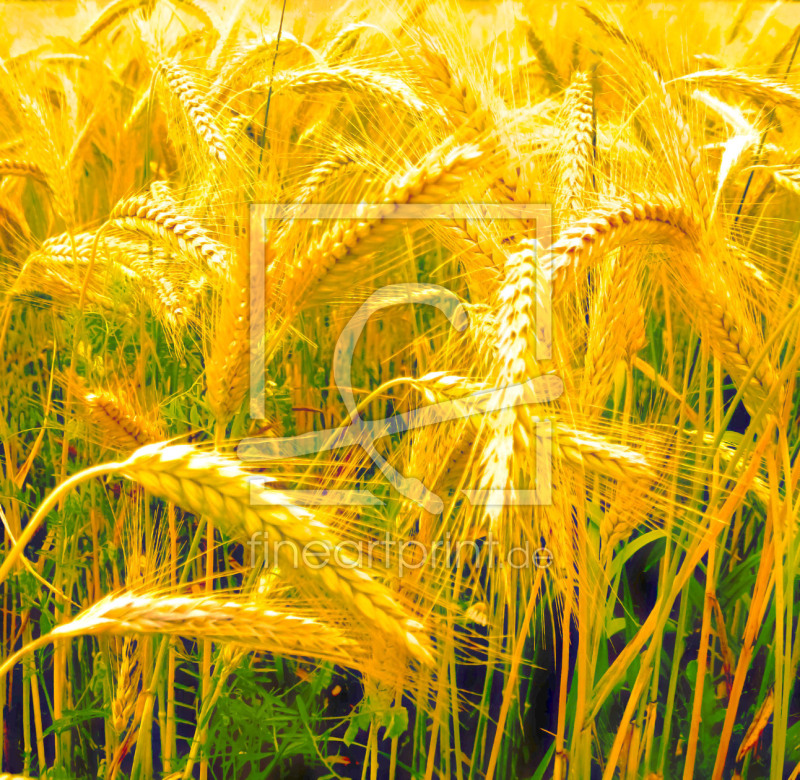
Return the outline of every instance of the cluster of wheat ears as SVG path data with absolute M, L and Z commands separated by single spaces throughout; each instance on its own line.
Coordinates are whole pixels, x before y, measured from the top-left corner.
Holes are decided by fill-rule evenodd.
M 28 777 L 261 777 L 659 779 L 800 778 L 800 590 L 798 366 L 800 359 L 800 56 L 800 28 L 779 3 L 714 3 L 696 4 L 505 3 L 496 7 L 431 0 L 400 5 L 357 2 L 313 12 L 289 3 L 115 0 L 91 15 L 80 7 L 68 24 L 79 32 L 0 52 L 0 251 L 2 622 L 0 769 Z M 420 292 L 372 315 L 353 349 L 351 392 L 365 421 L 440 403 L 455 418 L 385 435 L 369 450 L 353 444 L 301 457 L 241 461 L 238 444 L 347 425 L 351 418 L 332 372 L 339 335 L 371 292 L 398 283 L 437 285 L 460 299 L 469 326 L 456 329 Z M 251 221 L 250 203 L 378 204 L 355 218 Z M 563 382 L 560 397 L 485 410 L 465 398 L 534 380 Z M 373 503 L 307 505 L 300 492 L 370 490 Z M 389 467 L 424 484 L 441 507 L 398 494 L 384 476 Z M 489 220 L 483 204 L 544 206 Z M 393 218 L 406 203 L 432 207 L 413 221 Z M 345 684 L 358 693 L 343 712 L 330 709 Z M 251 386 L 265 399 L 261 413 L 251 414 Z M 318 557 L 297 563 L 292 550 L 314 548 Z M 253 276 L 253 254 L 263 258 L 264 275 Z M 348 550 L 320 564 L 321 549 Z M 457 553 L 428 560 L 448 543 Z M 369 566 L 357 554 L 372 542 Z

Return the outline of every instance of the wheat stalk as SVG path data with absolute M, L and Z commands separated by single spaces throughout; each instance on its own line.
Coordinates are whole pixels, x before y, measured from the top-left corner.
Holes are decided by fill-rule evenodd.
M 241 405 L 248 390 L 248 367 L 250 339 L 250 266 L 248 252 L 239 252 L 235 258 L 216 326 L 211 352 L 206 365 L 206 383 L 210 407 L 217 420 L 224 424 Z

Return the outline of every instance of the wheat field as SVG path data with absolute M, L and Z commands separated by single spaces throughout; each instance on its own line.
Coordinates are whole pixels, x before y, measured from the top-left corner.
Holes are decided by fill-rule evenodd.
M 800 15 L 791 2 L 648 3 L 418 0 L 400 3 L 213 0 L 27 0 L 0 6 L 0 343 L 0 484 L 2 628 L 0 778 L 482 780 L 798 780 L 800 776 L 800 489 L 800 122 Z

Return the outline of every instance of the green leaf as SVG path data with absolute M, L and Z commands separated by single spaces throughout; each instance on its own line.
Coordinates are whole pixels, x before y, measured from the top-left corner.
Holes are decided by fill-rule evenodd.
M 400 706 L 391 708 L 386 714 L 383 719 L 383 724 L 385 727 L 384 738 L 391 739 L 398 737 L 407 731 L 408 727 L 408 712 L 405 707 Z
M 357 718 L 352 718 L 350 722 L 343 738 L 343 743 L 348 747 L 352 746 L 356 739 L 360 730 Z

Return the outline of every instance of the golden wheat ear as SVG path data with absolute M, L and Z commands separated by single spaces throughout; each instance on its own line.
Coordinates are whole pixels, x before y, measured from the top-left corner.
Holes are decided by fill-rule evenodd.
M 176 98 L 206 151 L 210 157 L 221 164 L 226 163 L 228 154 L 223 134 L 219 126 L 218 120 L 209 103 L 192 74 L 174 60 L 162 60 L 156 68 L 155 74 L 162 77 L 171 92 Z
M 123 643 L 115 693 L 111 708 L 113 729 L 120 735 L 124 733 L 134 714 L 141 673 L 141 668 L 139 661 L 138 645 L 131 637 L 125 636 Z
M 43 169 L 37 163 L 25 160 L 13 159 L 0 159 L 0 178 L 7 176 L 13 176 L 24 177 L 28 176 L 42 181 L 46 181 L 46 175 Z
M 68 373 L 65 380 L 71 384 L 79 405 L 76 410 L 101 434 L 106 445 L 119 452 L 131 452 L 146 444 L 159 441 L 164 437 L 160 427 L 135 409 L 132 403 L 122 393 L 115 393 L 105 388 L 90 388 L 85 381 L 73 373 Z
M 380 102 L 387 101 L 423 115 L 426 111 L 426 104 L 400 79 L 383 73 L 350 66 L 337 66 L 303 71 L 287 71 L 270 80 L 253 86 L 252 90 L 268 90 L 271 85 L 275 92 L 290 91 L 301 93 L 312 93 L 332 91 L 345 91 L 370 97 Z
M 698 83 L 708 88 L 723 92 L 728 91 L 744 95 L 759 103 L 769 106 L 779 106 L 795 111 L 800 110 L 800 91 L 782 82 L 767 78 L 755 76 L 733 70 L 715 69 L 687 74 L 680 80 Z
M 79 44 L 86 45 L 103 32 L 119 21 L 124 17 L 140 8 L 152 6 L 153 0 L 116 0 L 107 6 L 103 10 L 84 32 L 79 39 Z
M 303 580 L 313 577 L 333 595 L 401 643 L 419 660 L 428 663 L 432 660 L 422 628 L 397 601 L 389 590 L 366 571 L 349 565 L 324 565 L 320 567 L 296 567 L 296 555 L 312 545 L 335 551 L 340 541 L 325 524 L 308 511 L 294 506 L 286 495 L 268 488 L 254 488 L 252 476 L 241 470 L 239 462 L 215 453 L 205 453 L 187 445 L 156 444 L 139 449 L 120 467 L 123 473 L 157 495 L 196 514 L 213 517 L 216 526 L 237 540 L 277 543 L 280 555 L 285 556 L 285 575 Z M 296 553 L 295 558 L 287 551 L 287 547 Z
M 633 265 L 629 251 L 622 250 L 617 254 L 613 254 L 602 262 L 590 295 L 589 315 L 591 326 L 588 331 L 582 382 L 581 399 L 585 414 L 599 414 L 611 392 L 620 361 L 629 361 L 645 344 L 645 314 L 641 300 L 639 263 Z
M 601 257 L 607 252 L 633 241 L 653 244 L 666 243 L 690 250 L 695 245 L 700 235 L 700 226 L 690 212 L 671 199 L 661 196 L 646 195 L 633 197 L 617 206 L 605 209 L 599 209 L 566 228 L 541 262 L 548 264 L 551 269 L 555 288 L 554 293 L 557 298 L 566 293 L 586 269 L 591 261 Z
M 269 609 L 259 604 L 243 601 L 225 601 L 215 598 L 121 594 L 107 597 L 87 609 L 70 622 L 63 624 L 6 659 L 0 670 L 0 674 L 6 673 L 25 654 L 51 641 L 85 635 L 100 636 L 148 635 L 157 634 L 236 642 L 254 649 L 285 655 L 325 659 L 353 666 L 353 657 L 350 652 L 354 643 L 337 630 L 311 619 Z
M 559 185 L 557 191 L 562 212 L 571 220 L 582 211 L 588 172 L 592 163 L 594 126 L 594 111 L 592 86 L 588 74 L 581 72 L 575 75 L 566 93 L 561 111 L 562 117 L 561 124 L 566 126 L 567 132 L 558 160 L 559 176 Z
M 217 274 L 223 273 L 228 263 L 228 250 L 210 235 L 202 226 L 189 216 L 180 213 L 172 199 L 156 200 L 150 195 L 137 195 L 116 204 L 109 217 L 109 225 L 126 231 L 130 231 L 174 249 Z
M 289 271 L 282 293 L 290 307 L 299 306 L 306 307 L 320 302 L 324 295 L 339 292 L 343 274 L 351 270 L 364 256 L 373 252 L 398 230 L 401 221 L 384 218 L 402 204 L 427 203 L 444 203 L 452 199 L 456 193 L 474 185 L 477 173 L 488 155 L 485 150 L 473 145 L 463 145 L 448 149 L 446 145 L 432 151 L 418 164 L 388 181 L 379 200 L 378 215 L 339 223 L 324 233 L 304 254 Z

